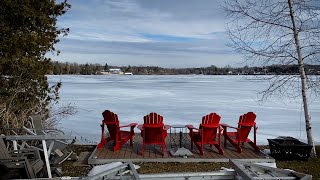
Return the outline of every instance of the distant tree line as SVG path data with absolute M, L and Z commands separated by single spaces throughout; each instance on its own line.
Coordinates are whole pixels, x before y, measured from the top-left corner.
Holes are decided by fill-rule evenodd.
M 270 74 L 275 75 L 299 74 L 299 67 L 296 65 L 273 65 L 262 67 L 251 67 L 247 66 L 234 68 L 230 66 L 222 67 L 218 67 L 213 65 L 208 67 L 192 68 L 166 68 L 155 66 L 108 66 L 108 64 L 103 65 L 99 64 L 93 64 L 85 63 L 87 64 L 70 63 L 66 62 L 66 63 L 56 61 L 51 63 L 51 69 L 49 74 L 59 75 L 64 74 L 92 75 L 99 75 L 104 72 L 108 72 L 110 68 L 111 69 L 120 69 L 123 73 L 130 72 L 136 75 L 185 75 L 192 74 L 215 75 L 263 75 Z M 320 75 L 320 65 L 306 65 L 306 69 L 308 74 L 315 75 Z
M 103 70 L 103 66 L 100 64 L 92 64 L 86 63 L 87 64 L 69 63 L 68 62 L 64 63 L 56 61 L 55 61 L 51 63 L 51 69 L 49 72 L 49 74 L 59 75 L 64 74 L 75 74 L 88 75 L 97 74 Z

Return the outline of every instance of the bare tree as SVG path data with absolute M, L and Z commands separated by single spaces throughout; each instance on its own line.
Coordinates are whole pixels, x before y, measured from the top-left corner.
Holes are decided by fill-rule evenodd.
M 227 26 L 227 32 L 231 40 L 230 46 L 239 52 L 244 54 L 246 60 L 249 60 L 262 66 L 274 64 L 291 65 L 295 64 L 299 66 L 299 74 L 295 75 L 291 75 L 273 76 L 269 78 L 271 83 L 268 89 L 263 92 L 263 99 L 273 94 L 288 95 L 295 97 L 299 96 L 302 97 L 304 109 L 306 129 L 308 144 L 313 146 L 311 155 L 316 156 L 311 127 L 311 119 L 308 106 L 308 95 L 314 92 L 318 93 L 319 83 L 318 77 L 314 76 L 309 76 L 305 68 L 305 64 L 310 64 L 319 63 L 320 45 L 320 12 L 319 5 L 319 1 L 305 0 L 232 0 L 233 1 L 226 0 L 224 6 L 230 20 Z

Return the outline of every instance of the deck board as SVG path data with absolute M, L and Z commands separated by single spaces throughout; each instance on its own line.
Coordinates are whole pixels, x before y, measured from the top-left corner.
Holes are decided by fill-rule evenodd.
M 112 142 L 109 142 L 104 148 L 100 149 L 95 149 L 89 158 L 88 161 L 89 164 L 101 164 L 118 161 L 126 162 L 130 161 L 135 162 L 228 162 L 229 159 L 246 159 L 247 161 L 260 162 L 274 162 L 274 160 L 261 152 L 255 152 L 253 148 L 249 145 L 245 143 L 242 153 L 238 153 L 236 149 L 232 145 L 227 142 L 226 148 L 223 143 L 222 143 L 222 147 L 224 150 L 224 155 L 219 154 L 215 146 L 210 147 L 209 145 L 206 145 L 204 149 L 204 156 L 202 157 L 194 144 L 191 150 L 191 144 L 189 136 L 185 132 L 182 139 L 183 141 L 182 146 L 188 149 L 190 149 L 193 154 L 193 156 L 187 158 L 179 157 L 173 157 L 169 152 L 171 148 L 175 148 L 179 147 L 179 141 L 176 140 L 179 139 L 179 135 L 177 134 L 168 135 L 166 139 L 166 149 L 162 157 L 161 150 L 161 145 L 147 145 L 145 148 L 145 156 L 143 157 L 141 153 L 142 145 L 142 139 L 140 134 L 136 134 L 133 141 L 133 147 L 130 146 L 130 142 L 126 142 L 120 150 L 113 152 L 112 146 Z M 175 140 L 170 140 L 170 138 L 176 138 Z M 221 142 L 223 142 L 223 138 Z

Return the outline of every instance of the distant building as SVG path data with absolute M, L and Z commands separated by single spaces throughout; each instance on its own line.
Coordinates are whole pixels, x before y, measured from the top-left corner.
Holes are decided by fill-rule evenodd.
M 109 69 L 110 74 L 125 74 L 120 70 L 122 69 Z
M 110 69 L 107 71 L 104 70 L 100 71 L 100 74 L 105 75 L 110 75 L 114 74 L 115 75 L 124 75 L 124 73 L 120 70 L 122 69 L 117 69 L 119 68 L 115 69 Z
M 99 73 L 102 75 L 110 75 L 110 72 L 102 71 Z

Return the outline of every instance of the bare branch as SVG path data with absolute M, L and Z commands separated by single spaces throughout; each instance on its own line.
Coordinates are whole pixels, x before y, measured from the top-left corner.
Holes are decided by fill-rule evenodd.
M 260 1 L 260 0 L 234 0 L 225 2 L 225 8 L 231 21 L 228 23 L 227 32 L 231 40 L 230 46 L 239 52 L 245 55 L 246 60 L 258 61 L 262 61 L 264 65 L 276 64 L 289 65 L 299 65 L 299 75 L 281 76 L 274 76 L 269 79 L 270 84 L 268 88 L 261 92 L 263 100 L 272 95 L 279 95 L 283 97 L 297 98 L 300 94 L 303 100 L 307 135 L 309 144 L 314 146 L 311 131 L 307 92 L 311 87 L 315 93 L 319 93 L 319 80 L 307 75 L 304 64 L 306 60 L 319 62 L 320 45 L 320 8 L 315 8 L 310 5 L 312 1 L 303 0 L 297 1 L 289 0 L 285 1 L 269 0 Z M 316 155 L 314 147 L 311 154 Z

